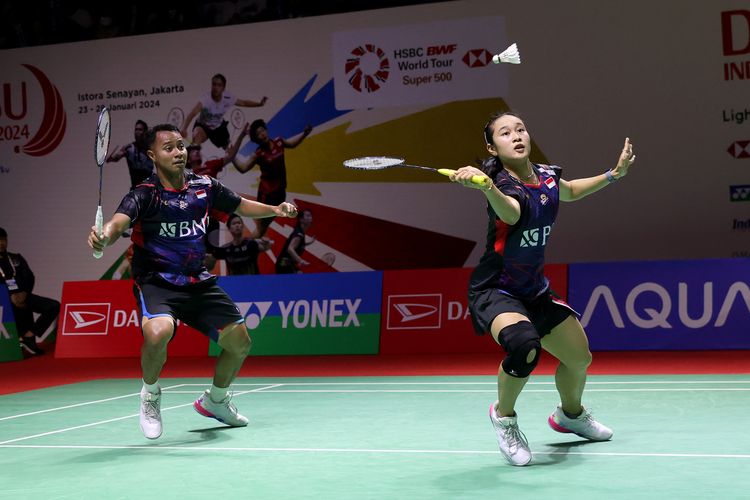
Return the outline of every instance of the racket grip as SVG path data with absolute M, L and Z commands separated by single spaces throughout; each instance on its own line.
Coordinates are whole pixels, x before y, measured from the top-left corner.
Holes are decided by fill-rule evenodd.
M 95 225 L 98 236 L 101 237 L 103 234 L 103 218 L 102 207 L 98 206 L 95 218 Z M 103 256 L 103 252 L 100 250 L 93 250 L 93 255 L 97 260 Z
M 486 187 L 490 185 L 491 181 L 490 178 L 484 175 L 476 175 L 472 177 L 472 183 L 478 185 Z M 450 169 L 438 169 L 439 173 L 448 177 L 454 174 L 457 171 Z

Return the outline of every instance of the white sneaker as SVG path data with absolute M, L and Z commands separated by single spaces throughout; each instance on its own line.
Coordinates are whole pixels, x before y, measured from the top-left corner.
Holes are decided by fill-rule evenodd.
M 205 390 L 203 394 L 194 402 L 193 406 L 196 411 L 202 415 L 208 417 L 213 418 L 221 422 L 230 426 L 237 427 L 246 426 L 248 423 L 248 419 L 242 415 L 238 413 L 237 408 L 230 402 L 231 398 L 229 394 L 220 402 L 216 403 L 211 400 L 209 390 Z
M 140 427 L 145 437 L 149 439 L 158 439 L 162 433 L 162 423 L 160 411 L 161 388 L 158 393 L 154 394 L 142 389 L 140 395 Z
M 605 441 L 611 439 L 613 435 L 613 430 L 596 421 L 586 409 L 582 407 L 582 413 L 574 419 L 567 417 L 559 405 L 548 419 L 548 423 L 553 430 L 563 433 L 573 433 L 581 437 L 594 441 Z
M 523 466 L 528 464 L 531 460 L 532 456 L 525 436 L 517 426 L 517 416 L 507 417 L 499 417 L 496 412 L 495 403 L 490 406 L 490 419 L 496 432 L 500 451 L 511 464 L 517 466 Z

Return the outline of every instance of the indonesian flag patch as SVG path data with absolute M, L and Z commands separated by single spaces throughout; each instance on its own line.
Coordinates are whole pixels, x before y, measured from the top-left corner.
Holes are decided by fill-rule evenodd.
M 198 199 L 202 199 L 206 197 L 207 196 L 206 191 L 205 189 L 199 189 L 201 190 L 197 190 L 195 194 Z
M 553 177 L 548 177 L 544 182 L 546 186 L 550 189 L 554 188 L 556 185 L 556 183 Z

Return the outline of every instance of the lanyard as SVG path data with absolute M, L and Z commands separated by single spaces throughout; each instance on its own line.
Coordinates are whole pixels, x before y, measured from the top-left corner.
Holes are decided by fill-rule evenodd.
M 2 275 L 2 279 L 4 280 L 9 279 L 15 277 L 16 273 L 16 269 L 9 255 L 9 254 L 6 253 L 7 258 L 8 262 L 11 267 L 13 271 L 13 275 L 10 278 L 6 277 L 5 273 L 2 269 L 2 266 L 0 266 L 0 275 Z

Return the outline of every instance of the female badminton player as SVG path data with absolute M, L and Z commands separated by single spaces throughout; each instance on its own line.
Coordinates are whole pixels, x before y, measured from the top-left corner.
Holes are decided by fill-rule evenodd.
M 491 156 L 483 161 L 481 170 L 470 165 L 459 169 L 450 179 L 466 187 L 481 190 L 487 199 L 488 233 L 486 249 L 471 277 L 469 288 L 469 305 L 476 331 L 481 334 L 488 332 L 504 348 L 506 355 L 498 369 L 498 400 L 489 407 L 490 418 L 497 435 L 500 451 L 511 464 L 521 466 L 528 464 L 532 457 L 526 438 L 518 428 L 515 406 L 518 396 L 538 362 L 542 348 L 559 360 L 555 381 L 561 403 L 547 420 L 554 431 L 574 434 L 593 441 L 610 440 L 614 431 L 595 420 L 582 404 L 587 369 L 592 359 L 586 335 L 575 312 L 565 303 L 553 297 L 548 280 L 543 274 L 544 254 L 557 213 L 559 201 L 577 201 L 624 177 L 635 160 L 632 143 L 627 138 L 616 165 L 601 175 L 567 181 L 561 178 L 561 167 L 530 162 L 531 140 L 523 120 L 514 113 L 496 113 L 483 128 L 486 147 Z M 484 174 L 494 182 L 487 187 L 471 182 L 473 176 Z

